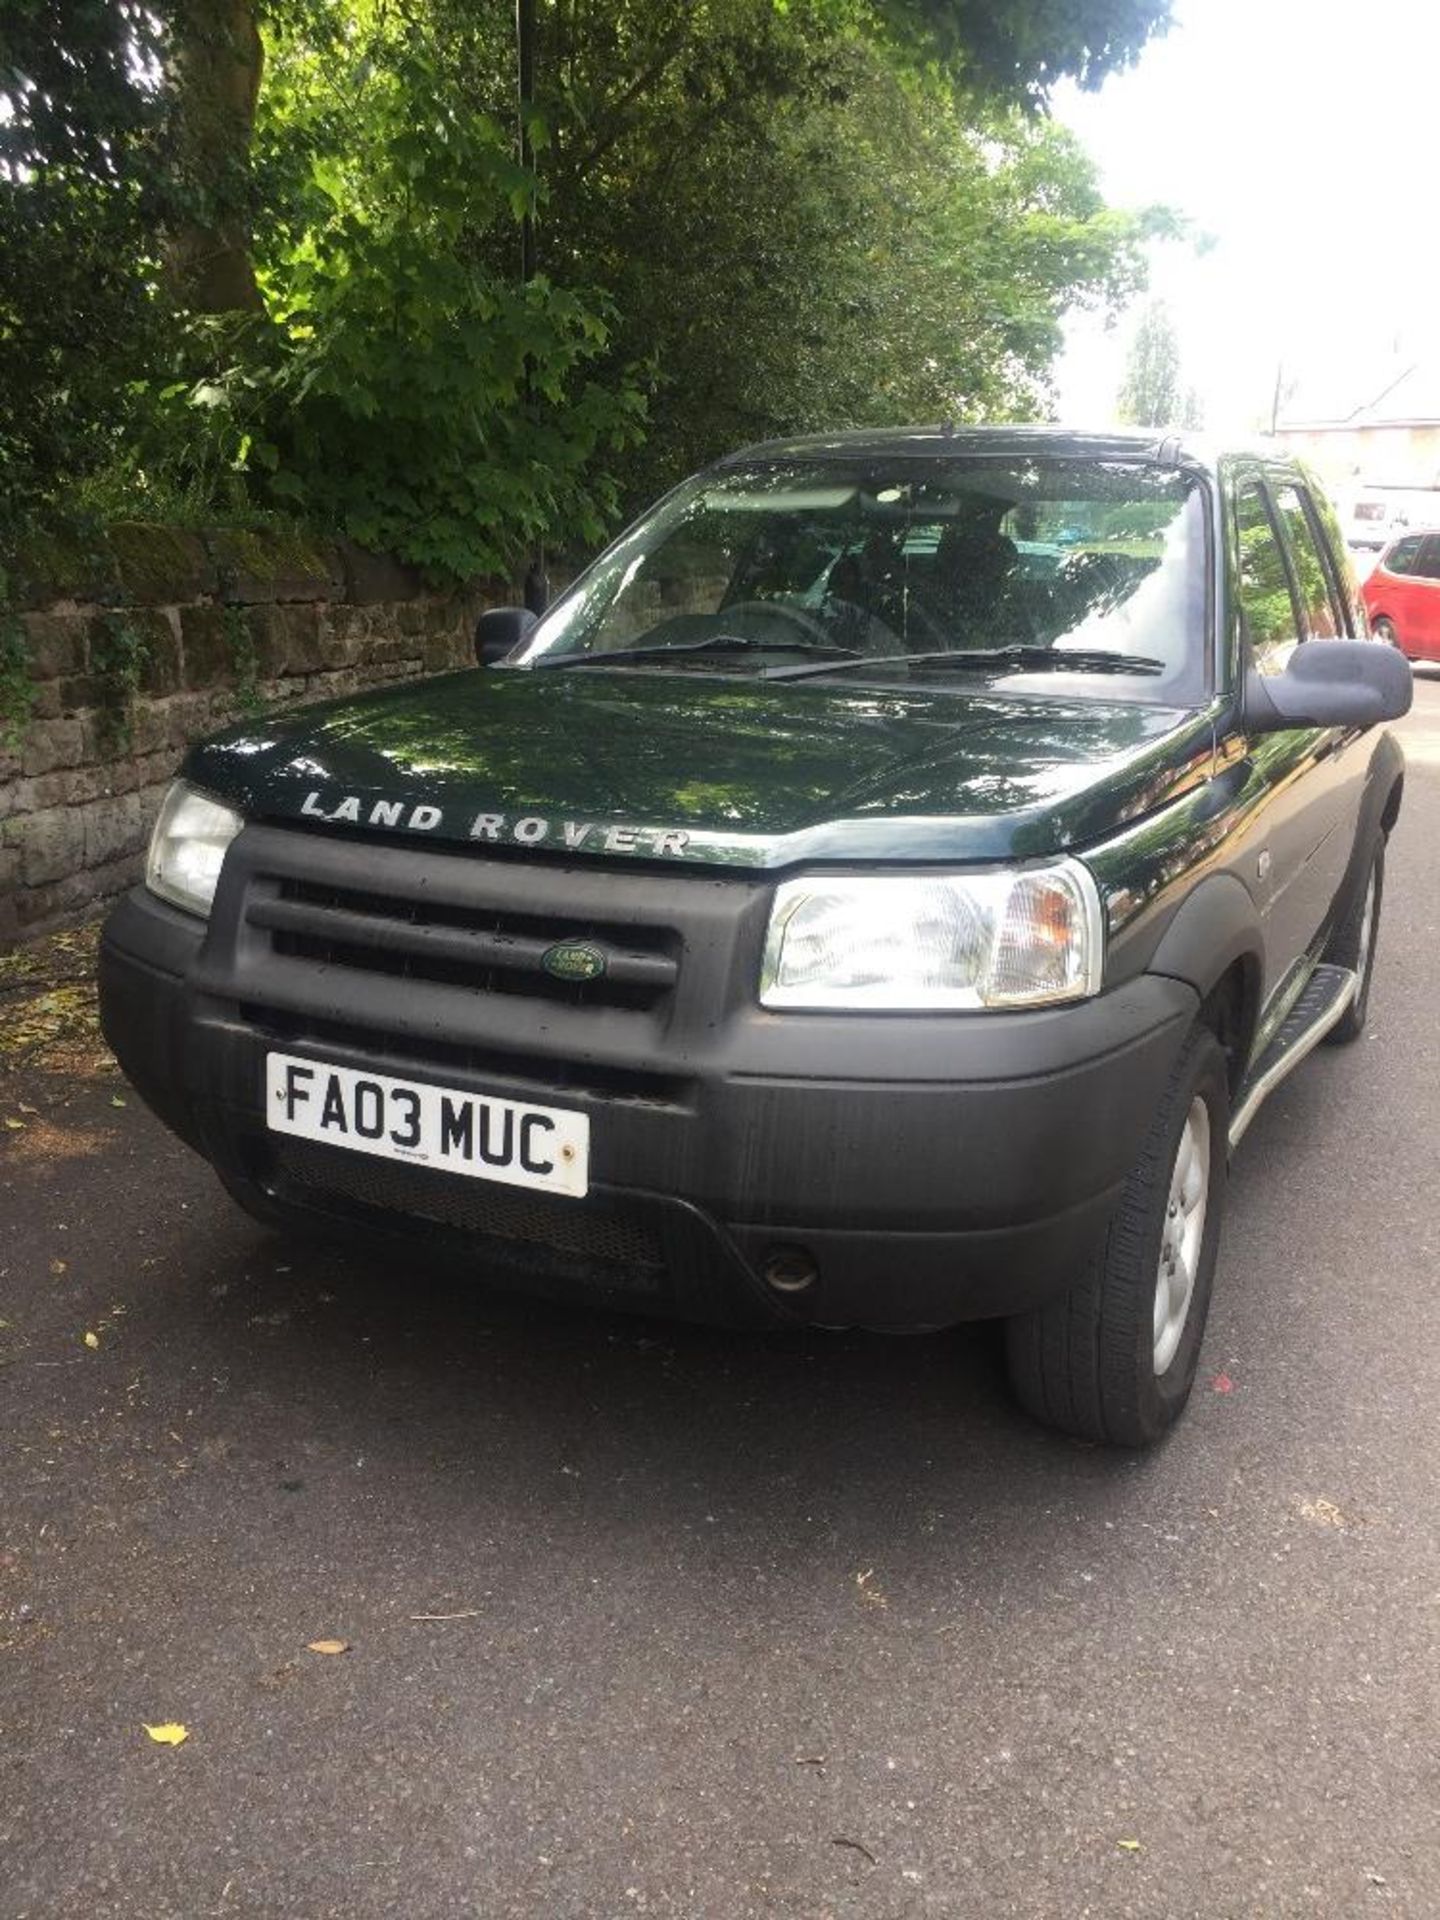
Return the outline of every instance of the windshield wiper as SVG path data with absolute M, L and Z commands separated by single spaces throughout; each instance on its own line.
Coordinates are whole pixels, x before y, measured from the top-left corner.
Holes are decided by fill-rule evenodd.
M 1119 653 L 1111 650 L 1062 649 L 1029 644 L 989 649 L 961 649 L 890 655 L 868 655 L 843 661 L 776 668 L 762 676 L 768 679 L 797 679 L 869 666 L 882 669 L 903 665 L 922 665 L 933 670 L 981 670 L 995 668 L 1019 668 L 1026 671 L 1074 671 L 1084 673 L 1158 674 L 1165 672 L 1165 663 L 1154 657 Z
M 797 641 L 778 640 L 762 641 L 740 635 L 718 635 L 695 641 L 542 657 L 535 662 L 535 667 L 553 670 L 581 666 L 600 666 L 681 656 L 693 658 L 698 655 L 761 652 L 784 652 L 826 656 L 831 664 L 861 662 L 856 649 Z M 806 667 L 794 671 L 820 670 Z

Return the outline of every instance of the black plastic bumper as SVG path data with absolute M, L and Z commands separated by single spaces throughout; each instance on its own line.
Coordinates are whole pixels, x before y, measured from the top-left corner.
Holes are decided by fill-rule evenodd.
M 480 1270 L 502 1269 L 533 1288 L 710 1320 L 917 1328 L 1021 1311 L 1069 1285 L 1104 1230 L 1198 1003 L 1184 984 L 1148 974 L 1086 1004 L 1043 1012 L 965 1016 L 771 1015 L 752 1005 L 736 1012 L 692 1071 L 644 1097 L 570 1079 L 560 1063 L 543 1082 L 503 1070 L 450 1064 L 401 1044 L 357 1049 L 331 1034 L 271 1026 L 263 1009 L 207 992 L 202 924 L 139 889 L 117 905 L 106 925 L 101 952 L 101 1011 L 106 1036 L 135 1087 L 165 1123 L 213 1163 L 236 1197 L 263 1218 L 347 1222 L 448 1248 Z M 273 1047 L 325 1061 L 590 1113 L 592 1194 L 584 1202 L 529 1195 L 335 1148 L 297 1146 L 265 1130 L 264 1056 Z M 800 1249 L 817 1276 L 801 1292 L 778 1291 L 763 1276 L 775 1250 Z

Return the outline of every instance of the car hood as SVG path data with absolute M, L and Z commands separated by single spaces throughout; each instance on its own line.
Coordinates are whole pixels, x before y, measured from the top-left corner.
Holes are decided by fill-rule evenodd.
M 791 683 L 725 674 L 583 669 L 464 672 L 236 727 L 190 750 L 184 776 L 254 817 L 345 831 L 528 849 L 574 857 L 644 857 L 770 869 L 803 860 L 905 859 L 962 861 L 1044 856 L 1092 842 L 1148 813 L 1209 768 L 1211 729 L 1203 714 L 1160 706 L 1002 691 L 991 685 L 885 688 L 836 679 Z

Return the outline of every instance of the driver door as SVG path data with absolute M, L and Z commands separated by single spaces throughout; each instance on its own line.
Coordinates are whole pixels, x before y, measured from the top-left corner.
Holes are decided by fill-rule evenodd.
M 1351 851 L 1343 831 L 1351 770 L 1360 768 L 1349 735 L 1342 729 L 1296 728 L 1262 736 L 1249 743 L 1248 757 L 1263 786 L 1251 840 L 1255 862 L 1251 883 L 1261 908 L 1266 953 L 1265 995 L 1284 1002 L 1287 989 L 1307 972 L 1331 913 Z M 1239 565 L 1235 588 L 1249 660 L 1261 674 L 1282 672 L 1298 645 L 1315 644 L 1344 631 L 1344 615 L 1300 485 L 1288 475 L 1255 475 L 1237 486 L 1234 507 Z

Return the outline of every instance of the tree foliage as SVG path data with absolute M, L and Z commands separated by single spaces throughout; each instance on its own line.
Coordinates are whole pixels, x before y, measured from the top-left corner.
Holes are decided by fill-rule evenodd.
M 1142 280 L 1142 240 L 1155 222 L 1106 210 L 1085 157 L 1054 123 L 894 69 L 868 43 L 823 35 L 793 7 L 764 42 L 719 34 L 661 68 L 662 47 L 648 63 L 657 74 L 642 96 L 605 122 L 604 154 L 573 161 L 562 146 L 541 229 L 542 258 L 575 259 L 616 298 L 618 352 L 654 358 L 657 382 L 647 443 L 626 465 L 631 494 L 649 493 L 728 445 L 800 429 L 914 419 L 1031 416 L 1041 410 L 1066 308 L 1126 300 Z M 590 91 L 614 98 L 621 86 L 591 65 Z
M 1017 0 L 882 0 L 878 13 L 914 47 L 918 39 L 951 71 L 957 70 L 973 82 L 1008 95 L 1043 98 L 1055 81 L 1067 75 L 1089 89 L 1098 86 L 1108 74 L 1132 63 L 1151 37 L 1169 26 L 1171 15 L 1169 0 Z
M 161 37 L 156 17 L 140 0 L 7 0 L 0 12 L 0 538 L 13 535 L 27 508 L 50 497 L 63 478 L 83 473 L 109 458 L 127 419 L 130 383 L 152 363 L 159 319 L 153 295 L 154 238 L 165 193 L 164 104 L 157 86 Z
M 80 239 L 108 268 L 72 308 L 0 285 L 0 356 L 40 338 L 31 392 L 50 437 L 0 421 L 0 460 L 40 492 L 84 468 L 79 445 L 90 432 L 113 493 L 145 506 L 293 511 L 449 575 L 514 566 L 543 538 L 589 545 L 614 513 L 727 445 L 797 429 L 903 418 L 1036 413 L 1067 308 L 1124 302 L 1142 282 L 1142 242 L 1158 219 L 1108 210 L 1083 153 L 1036 108 L 1061 73 L 1092 85 L 1165 23 L 1167 0 L 566 0 L 536 0 L 537 70 L 524 165 L 516 149 L 514 14 L 508 0 L 292 0 L 261 7 L 263 79 L 251 0 L 12 0 L 26 46 L 1 57 L 0 182 L 9 258 L 49 259 Z M 71 378 L 68 310 L 85 316 L 92 363 Z M 522 273 L 521 224 L 534 231 L 539 270 Z
M 639 428 L 640 393 L 621 367 L 604 383 L 588 371 L 609 341 L 610 303 L 572 274 L 562 286 L 542 275 L 522 284 L 516 269 L 516 224 L 535 203 L 536 177 L 515 158 L 512 127 L 461 79 L 457 51 L 434 29 L 376 7 L 369 29 L 322 33 L 275 29 L 257 142 L 257 168 L 272 197 L 272 218 L 256 252 L 269 312 L 269 375 L 251 408 L 254 426 L 239 452 L 270 491 L 371 545 L 393 547 L 436 573 L 505 568 L 553 526 L 572 527 L 578 540 L 592 543 L 615 507 L 603 454 L 625 444 Z
M 167 238 L 166 259 L 172 297 L 179 306 L 207 314 L 262 307 L 250 254 L 251 190 L 251 144 L 263 68 L 263 45 L 253 0 L 184 0 L 172 10 L 166 55 L 175 105 L 173 179 L 175 205 Z
M 1199 400 L 1194 388 L 1183 385 L 1179 340 L 1172 316 L 1164 301 L 1149 301 L 1141 314 L 1129 350 L 1117 407 L 1121 420 L 1133 425 L 1197 427 L 1201 424 Z

